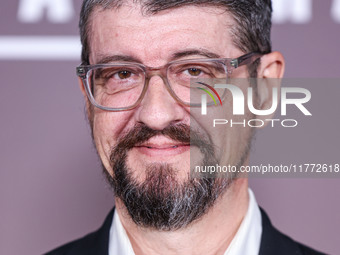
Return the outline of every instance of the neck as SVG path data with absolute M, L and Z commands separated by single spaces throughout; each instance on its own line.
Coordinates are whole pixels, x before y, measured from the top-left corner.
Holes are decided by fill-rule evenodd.
M 127 214 L 125 207 L 119 199 L 116 199 L 116 209 L 123 226 L 126 231 L 136 255 L 140 255 L 149 254 L 147 255 L 161 254 L 170 255 L 175 254 L 179 255 L 183 254 L 190 255 L 200 254 L 215 255 L 224 254 L 236 233 L 247 211 L 249 202 L 248 191 L 248 184 L 247 179 L 235 179 L 223 196 L 221 196 L 203 217 L 183 229 L 172 231 L 160 231 L 147 229 L 139 227 L 135 224 Z

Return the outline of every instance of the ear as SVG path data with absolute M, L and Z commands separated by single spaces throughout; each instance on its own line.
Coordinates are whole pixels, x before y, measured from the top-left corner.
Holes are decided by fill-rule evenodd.
M 91 115 L 91 104 L 88 98 L 87 93 L 85 88 L 85 84 L 83 83 L 82 79 L 78 77 L 78 83 L 81 91 L 84 97 L 84 99 L 86 103 L 86 112 L 89 119 L 90 119 Z
M 257 110 L 265 110 L 272 109 L 272 107 L 277 107 L 279 103 L 280 97 L 281 78 L 283 77 L 285 67 L 285 63 L 284 58 L 280 52 L 272 52 L 261 57 L 260 65 L 258 69 L 257 90 Z M 269 123 L 265 119 L 270 119 L 274 117 L 275 112 L 264 115 L 256 114 L 256 118 L 264 121 L 265 125 Z M 276 103 L 272 98 L 277 98 Z M 274 92 L 277 91 L 277 93 Z
M 79 77 L 78 76 L 78 81 L 79 87 L 82 93 L 85 98 L 87 97 L 86 93 L 85 86 L 83 83 L 82 79 Z
M 276 51 L 265 55 L 261 57 L 261 61 L 260 65 L 258 69 L 258 78 L 277 78 L 279 79 L 283 77 L 285 66 L 285 61 L 283 56 L 281 53 Z

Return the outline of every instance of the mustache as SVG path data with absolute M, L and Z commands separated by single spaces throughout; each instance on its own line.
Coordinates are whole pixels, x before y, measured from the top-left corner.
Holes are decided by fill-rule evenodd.
M 162 130 L 155 130 L 142 123 L 135 125 L 132 129 L 119 139 L 116 146 L 112 149 L 111 158 L 110 158 L 112 163 L 118 155 L 123 156 L 126 152 L 134 147 L 139 145 L 147 141 L 151 138 L 155 136 L 162 135 L 167 137 L 171 139 L 176 142 L 178 142 L 192 146 L 197 146 L 203 152 L 213 151 L 214 146 L 213 146 L 210 138 L 205 136 L 198 131 L 191 129 L 190 126 L 182 123 L 178 124 L 171 124 Z

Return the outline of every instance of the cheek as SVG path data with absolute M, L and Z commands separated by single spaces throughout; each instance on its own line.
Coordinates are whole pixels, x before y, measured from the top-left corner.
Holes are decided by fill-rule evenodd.
M 214 152 L 221 165 L 226 165 L 230 164 L 233 165 L 237 164 L 246 151 L 250 140 L 252 129 L 246 124 L 244 127 L 243 123 L 245 123 L 252 117 L 247 110 L 244 115 L 233 115 L 233 108 L 231 95 L 228 95 L 223 103 L 223 107 L 208 107 L 207 111 L 207 115 L 201 115 L 201 109 L 197 109 L 193 108 L 191 112 L 192 122 L 197 122 L 198 127 L 204 131 L 210 138 L 214 146 L 215 150 Z
M 109 166 L 109 161 L 111 150 L 115 146 L 117 141 L 121 135 L 127 129 L 129 120 L 130 120 L 128 112 L 106 112 L 99 110 L 94 110 L 92 122 L 92 129 L 94 141 L 99 155 L 104 165 L 107 167 Z
M 252 132 L 251 128 L 243 125 L 244 121 L 247 122 L 248 117 L 235 117 L 235 116 L 227 119 L 228 123 L 223 125 L 216 126 L 212 131 L 212 139 L 214 143 L 216 149 L 215 153 L 220 162 L 221 165 L 237 165 L 244 156 L 248 151 L 248 147 L 250 144 L 250 140 Z M 233 123 L 233 127 L 230 123 L 232 119 Z M 239 123 L 241 124 L 234 124 Z

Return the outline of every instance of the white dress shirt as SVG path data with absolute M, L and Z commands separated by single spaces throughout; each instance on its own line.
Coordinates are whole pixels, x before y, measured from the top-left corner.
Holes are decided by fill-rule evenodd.
M 229 246 L 223 255 L 258 255 L 259 251 L 262 232 L 262 220 L 260 210 L 255 199 L 253 192 L 248 188 L 249 196 L 249 203 L 247 212 L 237 232 Z M 109 246 L 109 255 L 135 255 L 132 246 L 125 230 L 122 225 L 117 211 L 115 210 L 112 224 L 110 229 Z

